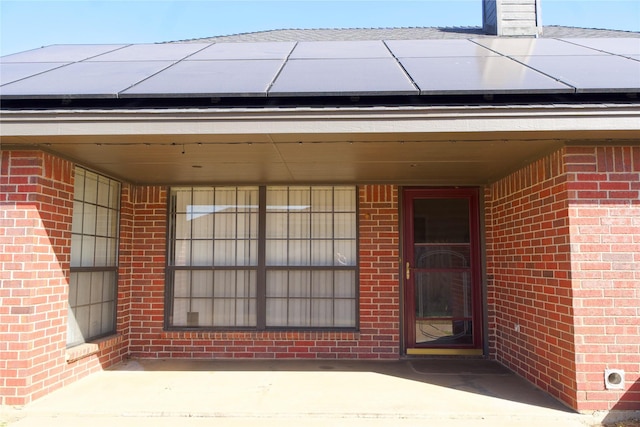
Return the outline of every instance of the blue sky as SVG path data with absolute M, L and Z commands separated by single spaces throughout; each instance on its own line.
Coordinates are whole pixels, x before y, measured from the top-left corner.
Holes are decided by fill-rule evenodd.
M 71 0 L 64 1 L 0 0 L 0 53 L 4 55 L 52 44 L 80 43 L 151 43 L 283 28 L 329 28 L 441 26 L 481 26 L 481 0 L 345 1 L 317 1 L 309 0 L 287 1 L 245 1 L 199 0 L 159 1 L 153 0 L 105 1 Z M 640 0 L 542 0 L 542 19 L 544 25 L 560 25 L 640 31 Z

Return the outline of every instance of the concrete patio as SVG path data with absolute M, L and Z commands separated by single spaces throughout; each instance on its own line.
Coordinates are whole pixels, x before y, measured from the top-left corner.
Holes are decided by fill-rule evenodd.
M 511 426 L 577 427 L 599 424 L 598 416 L 577 414 L 496 363 L 484 360 L 417 359 L 387 362 L 337 361 L 214 361 L 192 360 L 131 360 L 112 369 L 95 374 L 57 391 L 22 408 L 3 408 L 0 420 L 14 427 L 53 426 L 127 427 L 132 426 L 239 426 L 258 424 L 264 427 L 279 426 L 435 426 Z

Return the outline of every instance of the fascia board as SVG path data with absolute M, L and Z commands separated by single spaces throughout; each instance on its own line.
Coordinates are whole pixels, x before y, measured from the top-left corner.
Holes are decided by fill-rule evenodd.
M 473 107 L 380 107 L 353 109 L 342 108 L 312 109 L 290 109 L 232 110 L 214 109 L 90 111 L 59 110 L 55 111 L 3 111 L 0 117 L 0 136 L 36 136 L 59 135 L 79 136 L 84 135 L 203 135 L 308 134 L 421 133 L 506 132 L 640 130 L 640 104 L 615 104 L 575 105 L 561 105 Z

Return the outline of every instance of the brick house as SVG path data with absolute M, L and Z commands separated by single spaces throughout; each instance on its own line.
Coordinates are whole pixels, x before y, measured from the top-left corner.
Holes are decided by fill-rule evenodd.
M 577 411 L 640 409 L 640 73 L 639 34 L 552 27 L 540 27 L 536 2 L 525 2 L 513 12 L 500 2 L 484 1 L 485 30 L 447 30 L 427 29 L 276 31 L 160 45 L 51 46 L 2 58 L 0 293 L 0 403 L 23 405 L 57 388 L 128 358 L 239 358 L 396 359 L 406 357 L 474 357 L 495 359 Z

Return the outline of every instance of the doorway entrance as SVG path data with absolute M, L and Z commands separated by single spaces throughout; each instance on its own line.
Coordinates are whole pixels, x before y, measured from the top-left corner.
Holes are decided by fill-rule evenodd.
M 409 188 L 403 190 L 404 234 L 404 347 L 407 354 L 439 354 L 482 355 L 482 307 L 480 271 L 478 190 L 474 188 L 432 189 L 421 189 Z

